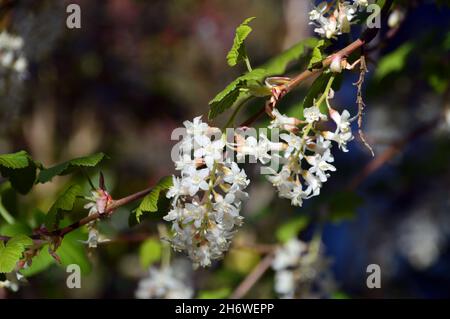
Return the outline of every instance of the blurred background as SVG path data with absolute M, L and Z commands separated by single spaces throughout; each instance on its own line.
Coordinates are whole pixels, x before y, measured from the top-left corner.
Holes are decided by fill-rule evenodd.
M 24 39 L 19 56 L 26 60 L 26 67 L 17 62 L 12 69 L 2 60 L 0 88 L 0 154 L 25 149 L 37 160 L 48 166 L 76 157 L 102 151 L 111 157 L 100 167 L 105 174 L 109 191 L 118 198 L 154 184 L 162 176 L 175 173 L 169 153 L 175 142 L 170 139 L 171 132 L 183 122 L 208 111 L 208 102 L 234 78 L 246 70 L 242 67 L 228 68 L 225 57 L 233 41 L 235 27 L 248 17 L 255 16 L 253 31 L 247 42 L 247 51 L 255 67 L 313 33 L 307 16 L 312 4 L 305 0 L 178 0 L 36 1 L 0 0 L 0 28 Z M 302 209 L 291 207 L 288 202 L 278 199 L 271 185 L 258 175 L 259 167 L 247 167 L 248 173 L 253 176 L 249 199 L 242 211 L 246 223 L 233 240 L 236 244 L 221 262 L 216 262 L 211 269 L 201 269 L 190 274 L 197 296 L 226 297 L 262 259 L 260 252 L 244 246 L 275 244 L 282 225 L 311 221 L 299 236 L 308 241 L 317 219 L 325 214 L 329 217 L 323 227 L 323 243 L 327 267 L 333 283 L 327 296 L 337 298 L 425 298 L 450 297 L 450 108 L 449 93 L 450 11 L 445 1 L 396 1 L 404 19 L 395 34 L 382 33 L 370 47 L 369 74 L 365 85 L 366 109 L 363 126 L 368 141 L 375 149 L 375 160 L 358 138 L 349 145 L 350 153 L 335 154 L 337 171 L 323 188 L 321 196 L 307 201 Z M 68 289 L 65 284 L 66 271 L 56 265 L 29 278 L 28 283 L 15 294 L 0 288 L 0 297 L 23 298 L 44 297 L 133 298 L 138 281 L 148 273 L 138 255 L 144 240 L 158 236 L 156 225 L 162 215 L 150 217 L 138 226 L 128 228 L 128 215 L 132 205 L 114 214 L 111 220 L 102 222 L 102 229 L 113 241 L 80 257 L 87 268 L 82 289 Z M 51 183 L 35 187 L 29 196 L 4 199 L 4 205 L 30 228 L 37 223 L 33 215 L 47 210 L 71 177 L 58 177 Z M 338 109 L 345 108 L 356 114 L 356 89 L 352 84 L 359 78 L 357 72 L 347 75 L 334 102 Z M 257 298 L 274 297 L 273 272 L 269 270 L 247 296 Z M 281 101 L 280 110 L 294 115 L 308 88 L 307 84 Z M 366 284 L 366 266 L 379 263 L 382 273 L 382 289 L 367 289 Z M 81 6 L 82 29 L 68 29 L 66 7 L 71 2 Z M 243 120 L 264 104 L 264 100 L 255 100 L 241 112 L 238 119 Z M 299 73 L 307 60 L 291 66 L 289 75 Z M 227 119 L 230 112 L 217 118 L 213 125 L 221 126 Z M 8 235 L 8 225 L 0 219 L 1 235 Z M 257 125 L 268 124 L 263 118 Z

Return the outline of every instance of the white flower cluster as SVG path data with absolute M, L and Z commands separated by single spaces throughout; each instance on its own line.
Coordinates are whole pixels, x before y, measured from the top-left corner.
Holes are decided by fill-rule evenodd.
M 141 299 L 189 299 L 193 297 L 194 293 L 192 286 L 189 283 L 189 267 L 186 263 L 182 263 L 181 260 L 175 260 L 170 267 L 162 267 L 159 269 L 154 267 L 150 268 L 148 277 L 144 278 L 139 282 L 138 287 L 135 293 L 136 298 Z
M 249 184 L 245 171 L 239 168 L 237 164 L 230 159 L 225 159 L 225 137 L 218 128 L 209 127 L 207 123 L 202 122 L 201 117 L 196 117 L 193 122 L 185 121 L 186 133 L 182 140 L 178 159 L 176 163 L 176 169 L 181 171 L 181 177 L 173 176 L 173 185 L 167 193 L 167 197 L 172 199 L 172 207 L 164 219 L 172 222 L 173 237 L 170 239 L 174 250 L 186 251 L 193 261 L 194 267 L 200 266 L 209 266 L 212 260 L 221 258 L 224 252 L 228 250 L 230 241 L 234 234 L 236 226 L 242 226 L 242 218 L 239 213 L 242 200 L 249 196 L 243 191 Z M 220 136 L 215 141 L 212 136 Z
M 275 271 L 275 283 L 274 288 L 276 293 L 282 298 L 294 298 L 298 297 L 309 298 L 326 296 L 335 290 L 335 285 L 334 280 L 329 268 L 329 261 L 324 258 L 320 251 L 313 249 L 313 244 L 307 244 L 294 238 L 290 240 L 277 250 L 274 259 L 272 263 L 272 267 Z
M 328 39 L 336 38 L 339 35 L 350 32 L 350 27 L 356 16 L 358 9 L 366 7 L 369 5 L 369 0 L 353 0 L 353 2 L 339 0 L 334 6 L 325 1 L 322 2 L 309 13 L 310 24 L 311 24 L 317 27 L 313 30 L 320 35 Z
M 3 30 L 0 34 L 0 66 L 5 70 L 12 70 L 20 76 L 24 75 L 27 69 L 27 60 L 24 55 L 23 50 L 24 43 L 23 39 L 19 36 L 14 36 Z
M 337 143 L 340 149 L 347 153 L 347 144 L 353 137 L 350 126 L 350 113 L 346 109 L 340 114 L 330 107 L 329 112 L 331 118 L 336 124 L 335 132 L 327 131 L 321 131 L 315 128 L 317 122 L 327 120 L 327 116 L 321 113 L 317 106 L 313 106 L 304 110 L 305 124 L 299 135 L 299 128 L 293 124 L 300 121 L 282 114 L 276 109 L 272 110 L 274 118 L 268 128 L 277 129 L 288 132 L 279 135 L 283 143 L 274 143 L 269 141 L 266 136 L 261 134 L 259 144 L 253 136 L 247 138 L 238 149 L 238 158 L 247 155 L 254 155 L 261 163 L 266 164 L 271 161 L 278 161 L 282 164 L 281 169 L 276 170 L 271 167 L 267 167 L 269 173 L 268 180 L 277 188 L 279 196 L 290 200 L 293 206 L 302 206 L 303 200 L 319 195 L 323 183 L 327 181 L 332 171 L 336 171 L 335 167 L 331 164 L 334 160 L 331 150 L 333 141 Z M 309 168 L 304 167 L 305 162 Z M 283 152 L 273 152 L 274 150 Z

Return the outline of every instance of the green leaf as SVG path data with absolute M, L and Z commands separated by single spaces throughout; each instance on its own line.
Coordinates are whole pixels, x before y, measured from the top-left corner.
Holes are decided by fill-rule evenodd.
M 157 212 L 162 198 L 163 196 L 165 199 L 165 192 L 173 185 L 172 176 L 168 176 L 162 178 L 147 196 L 145 196 L 136 210 L 136 218 L 139 223 L 140 221 L 140 216 L 145 212 Z
M 60 246 L 55 253 L 60 257 L 62 266 L 67 266 L 71 264 L 76 264 L 80 267 L 82 274 L 88 274 L 91 270 L 91 265 L 87 256 L 86 253 L 85 245 L 79 241 L 85 240 L 86 235 L 80 231 L 75 231 L 66 235 Z
M 24 168 L 28 167 L 29 163 L 29 158 L 28 154 L 24 151 L 18 151 L 20 152 L 10 154 L 6 154 L 0 155 L 0 166 L 7 167 L 5 168 L 17 169 Z
M 67 189 L 61 194 L 59 196 L 48 212 L 45 223 L 47 228 L 50 230 L 56 229 L 59 225 L 59 223 L 63 217 L 64 211 L 72 211 L 77 197 L 81 195 L 83 190 L 80 185 L 75 184 L 71 186 Z
M 33 241 L 28 237 L 24 235 L 18 235 L 9 240 L 6 245 L 0 240 L 0 273 L 8 273 L 13 271 L 17 263 L 21 258 L 26 246 L 32 245 Z
M 141 265 L 143 268 L 147 268 L 153 264 L 161 259 L 162 247 L 162 246 L 159 240 L 153 239 L 148 239 L 141 244 L 139 251 L 140 261 Z
M 283 224 L 277 229 L 276 233 L 276 237 L 279 242 L 284 243 L 295 237 L 303 230 L 308 226 L 309 221 L 309 217 L 304 215 L 301 216 L 296 218 L 294 218 L 287 222 Z
M 314 100 L 318 98 L 320 94 L 324 92 L 326 87 L 329 80 L 332 75 L 331 73 L 323 73 L 318 77 L 316 78 L 308 91 L 308 92 L 303 102 L 303 108 L 307 108 L 313 106 L 314 104 Z
M 246 55 L 244 41 L 252 31 L 252 28 L 248 24 L 256 17 L 250 17 L 245 20 L 237 27 L 234 40 L 233 45 L 227 55 L 227 61 L 230 66 L 234 66 L 243 59 L 247 57 Z
M 106 158 L 106 155 L 103 153 L 97 153 L 90 156 L 80 157 L 57 165 L 52 167 L 41 170 L 38 179 L 38 183 L 45 183 L 49 181 L 54 177 L 60 175 L 64 175 L 72 173 L 75 170 L 79 168 L 94 167 L 98 165 L 102 160 Z
M 398 48 L 394 51 L 384 56 L 379 62 L 375 72 L 374 78 L 377 80 L 381 80 L 390 73 L 397 72 L 403 69 L 406 63 L 408 56 L 412 50 L 414 46 L 413 44 L 408 42 L 404 44 Z
M 309 63 L 308 68 L 308 69 L 319 68 L 321 67 L 321 63 L 324 58 L 322 54 L 322 50 L 326 48 L 329 45 L 323 40 L 319 40 L 313 49 L 312 56 Z
M 243 93 L 242 89 L 247 89 L 247 83 L 251 83 L 251 85 L 255 85 L 256 81 L 262 81 L 266 75 L 266 71 L 263 69 L 255 69 L 239 77 L 229 84 L 224 90 L 219 93 L 209 102 L 210 110 L 208 115 L 209 119 L 213 119 L 231 107 L 242 94 L 247 94 L 245 90 Z
M 210 120 L 234 105 L 236 100 L 242 95 L 242 90 L 244 94 L 258 97 L 270 95 L 271 91 L 265 85 L 261 84 L 266 77 L 284 73 L 289 64 L 294 61 L 299 59 L 306 52 L 305 48 L 311 48 L 318 40 L 311 38 L 297 44 L 279 55 L 273 58 L 259 68 L 243 75 L 231 83 L 211 101 L 210 100 L 211 110 L 209 116 Z
M 345 220 L 349 220 L 353 219 L 356 215 L 356 210 L 363 202 L 362 198 L 355 193 L 346 191 L 344 192 L 339 192 L 333 195 L 330 200 L 330 211 L 329 220 L 334 223 L 338 223 Z
M 27 225 L 23 223 L 17 222 L 13 224 L 5 224 L 0 227 L 0 235 L 13 237 L 20 234 L 30 234 L 32 233 L 32 229 Z
M 39 165 L 35 162 L 32 159 L 25 151 L 21 151 L 16 153 L 10 154 L 6 154 L 0 155 L 0 172 L 2 176 L 9 179 L 13 188 L 21 194 L 25 194 L 29 192 L 34 184 L 36 179 L 36 170 Z
M 306 54 L 306 48 L 312 48 L 317 42 L 317 40 L 313 38 L 309 38 L 300 42 L 267 62 L 259 68 L 257 68 L 237 78 L 229 84 L 209 102 L 210 110 L 208 115 L 209 119 L 213 119 L 233 106 L 238 101 L 250 96 L 265 96 L 270 95 L 270 90 L 263 84 L 265 77 L 276 75 L 283 74 L 290 63 L 297 60 Z
M 308 38 L 302 41 L 301 41 L 277 56 L 271 59 L 263 65 L 262 64 L 261 68 L 266 70 L 265 76 L 280 75 L 285 73 L 287 68 L 290 63 L 299 59 L 306 54 L 307 50 L 316 46 L 319 41 L 315 38 Z
M 198 295 L 198 299 L 224 299 L 228 297 L 231 293 L 232 291 L 230 287 L 224 287 L 219 289 L 211 290 L 205 290 L 199 291 Z

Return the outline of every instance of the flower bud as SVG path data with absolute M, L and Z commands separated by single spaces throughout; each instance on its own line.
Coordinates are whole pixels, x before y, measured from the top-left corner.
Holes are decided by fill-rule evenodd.
M 399 26 L 402 22 L 404 20 L 405 14 L 403 10 L 398 8 L 396 8 L 390 15 L 388 19 L 388 26 L 391 28 L 395 28 Z
M 342 60 L 341 56 L 337 55 L 338 56 L 333 57 L 330 67 L 330 70 L 335 73 L 341 73 L 342 69 Z

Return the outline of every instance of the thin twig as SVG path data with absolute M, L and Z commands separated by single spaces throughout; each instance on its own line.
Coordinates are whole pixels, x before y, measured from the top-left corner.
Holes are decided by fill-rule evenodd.
M 365 60 L 365 56 L 361 54 L 360 61 L 360 73 L 358 81 L 354 84 L 357 88 L 357 97 L 356 101 L 358 108 L 358 115 L 357 113 L 358 120 L 357 125 L 358 123 L 358 130 L 359 136 L 362 142 L 371 153 L 372 157 L 376 156 L 375 155 L 373 149 L 370 145 L 366 140 L 364 133 L 362 129 L 362 122 L 364 113 L 365 103 L 363 97 L 362 89 L 365 78 L 366 73 L 368 72 L 367 67 Z
M 274 257 L 274 253 L 270 253 L 264 257 L 261 261 L 241 283 L 236 289 L 230 296 L 230 299 L 239 299 L 245 296 L 248 292 L 270 267 L 272 263 Z

